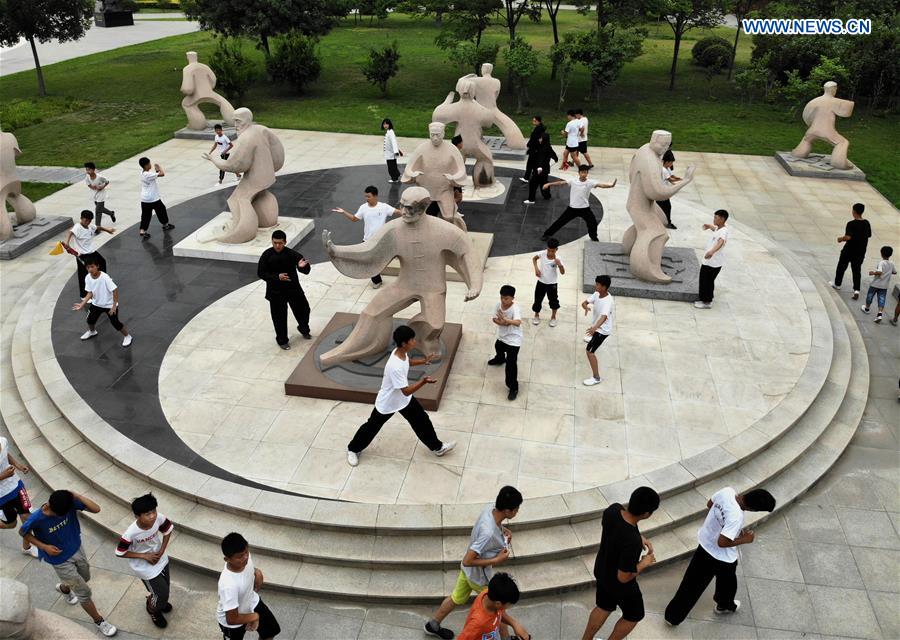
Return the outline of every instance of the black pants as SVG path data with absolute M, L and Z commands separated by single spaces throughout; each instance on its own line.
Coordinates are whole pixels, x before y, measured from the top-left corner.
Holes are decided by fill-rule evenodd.
M 528 153 L 526 161 L 526 165 L 523 177 L 526 180 L 530 180 L 536 167 L 535 156 L 533 153 Z
M 576 218 L 582 218 L 587 226 L 590 239 L 596 241 L 598 240 L 597 233 L 598 221 L 594 214 L 590 208 L 577 208 L 567 207 L 560 217 L 544 231 L 544 236 L 552 236 L 561 228 Z
M 549 302 L 549 306 L 552 311 L 560 308 L 558 296 L 558 284 L 547 284 L 538 280 L 535 285 L 534 300 L 532 310 L 535 314 L 540 313 L 545 295 L 547 296 Z
M 167 564 L 163 571 L 157 576 L 149 580 L 142 579 L 143 584 L 150 594 L 147 603 L 147 608 L 148 612 L 163 612 L 167 607 L 169 601 L 170 589 L 170 580 L 169 565 Z
M 398 180 L 401 176 L 396 159 L 390 159 L 386 161 L 387 167 L 390 179 L 395 181 Z
M 257 631 L 260 640 L 267 640 L 271 638 L 275 638 L 281 631 L 280 626 L 272 613 L 262 600 L 261 598 L 258 604 L 253 611 L 259 615 L 259 623 Z M 246 624 L 235 628 L 225 627 L 220 624 L 220 628 L 223 634 L 223 640 L 243 640 L 246 633 Z
M 410 403 L 399 412 L 408 422 L 418 438 L 429 450 L 434 451 L 441 449 L 443 443 L 437 436 L 430 418 L 416 398 L 412 397 Z M 394 414 L 382 414 L 374 407 L 366 423 L 360 426 L 353 438 L 348 445 L 348 450 L 358 454 L 370 445 L 383 426 Z
M 95 202 L 95 214 L 94 223 L 97 228 L 97 233 L 100 234 L 100 228 L 102 225 L 102 217 L 104 213 L 113 216 L 115 211 L 110 210 L 105 207 L 105 202 Z
M 853 287 L 853 291 L 859 291 L 861 287 L 861 267 L 866 255 L 854 255 L 841 251 L 835 274 L 834 283 L 837 287 L 841 285 L 844 275 L 848 265 L 850 266 L 852 275 Z
M 716 582 L 714 600 L 719 608 L 733 611 L 737 609 L 734 599 L 737 589 L 737 580 L 736 575 L 737 561 L 729 563 L 714 558 L 699 545 L 692 558 L 675 595 L 665 609 L 665 618 L 669 623 L 677 625 L 684 621 L 711 581 L 715 576 Z
M 529 195 L 528 199 L 531 201 L 535 201 L 538 190 L 539 190 L 544 199 L 550 199 L 552 196 L 549 189 L 543 189 L 542 187 L 546 184 L 548 175 L 548 170 L 545 169 L 539 172 L 535 169 L 531 174 L 529 181 Z
M 89 256 L 92 256 L 98 258 L 100 271 L 107 273 L 107 265 L 105 260 L 99 252 L 94 252 L 90 254 L 84 254 L 76 257 L 77 276 L 79 289 L 81 299 L 86 296 L 85 282 L 88 272 L 84 263 L 85 259 Z
M 154 202 L 141 202 L 141 214 L 140 231 L 146 231 L 149 227 L 151 215 L 154 211 L 161 225 L 167 225 L 169 221 L 166 208 L 161 199 Z
M 371 280 L 373 284 L 381 284 L 383 280 L 380 274 L 371 277 Z
M 665 200 L 663 201 L 656 201 L 656 204 L 661 208 L 665 215 L 668 224 L 671 224 L 671 204 L 670 200 Z
M 289 305 L 297 324 L 298 331 L 305 335 L 310 333 L 309 321 L 310 307 L 304 293 L 300 290 L 281 295 L 273 295 L 269 300 L 271 317 L 276 335 L 276 342 L 280 345 L 288 344 L 287 311 Z
M 508 345 L 497 339 L 494 346 L 497 359 L 505 360 L 505 383 L 508 389 L 518 391 L 517 373 L 518 375 L 517 360 L 520 347 Z
M 96 306 L 92 304 L 90 304 L 86 323 L 93 328 L 101 316 L 106 316 L 114 328 L 118 331 L 122 331 L 124 324 L 120 321 L 118 311 L 114 314 L 109 313 L 110 309 Z
M 715 281 L 722 267 L 713 267 L 706 265 L 701 265 L 699 276 L 699 300 L 705 303 L 712 303 L 714 296 Z

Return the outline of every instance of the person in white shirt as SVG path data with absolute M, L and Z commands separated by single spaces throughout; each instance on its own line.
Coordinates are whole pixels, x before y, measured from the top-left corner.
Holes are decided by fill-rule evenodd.
M 150 158 L 142 157 L 138 160 L 142 171 L 140 176 L 141 184 L 141 218 L 139 232 L 143 241 L 150 237 L 149 226 L 151 216 L 155 212 L 164 231 L 173 229 L 174 225 L 169 223 L 166 207 L 161 199 L 157 179 L 166 175 L 162 167 L 158 164 L 151 165 Z
M 578 145 L 579 151 L 590 169 L 594 168 L 594 165 L 588 151 L 588 126 L 589 122 L 581 108 L 575 110 L 576 115 L 579 126 Z
M 881 247 L 880 251 L 881 259 L 876 268 L 868 272 L 868 275 L 873 277 L 866 295 L 866 299 L 865 304 L 860 307 L 864 314 L 870 314 L 870 306 L 877 295 L 877 314 L 874 322 L 878 323 L 882 322 L 884 309 L 892 275 L 897 273 L 896 268 L 890 259 L 893 253 L 893 247 L 885 245 Z
M 228 159 L 230 150 L 234 147 L 232 140 L 224 133 L 223 126 L 217 123 L 214 127 L 214 141 L 209 153 L 217 152 L 222 159 Z M 221 185 L 224 179 L 226 171 L 219 170 L 218 184 Z M 240 179 L 242 174 L 236 173 L 236 178 Z
M 708 512 L 705 520 L 698 533 L 698 545 L 676 593 L 665 609 L 664 618 L 669 625 L 674 626 L 683 622 L 714 577 L 716 581 L 714 598 L 716 614 L 728 614 L 736 612 L 742 603 L 734 599 L 737 589 L 736 569 L 738 562 L 737 546 L 754 542 L 755 536 L 754 531 L 744 530 L 744 511 L 758 511 L 773 512 L 777 500 L 765 489 L 756 489 L 740 495 L 731 487 L 726 487 L 715 493 L 707 503 Z
M 272 612 L 262 600 L 258 593 L 264 582 L 264 577 L 261 571 L 254 566 L 246 539 L 238 533 L 231 532 L 222 539 L 221 546 L 225 561 L 218 583 L 218 602 L 216 615 L 219 626 L 225 640 L 243 640 L 247 631 L 256 631 L 261 640 L 268 640 L 277 636 L 281 631 L 280 625 Z
M 563 171 L 567 170 L 571 165 L 580 166 L 578 155 L 579 153 L 579 133 L 580 127 L 574 110 L 567 110 L 567 123 L 561 132 L 565 137 L 566 140 L 561 167 Z M 570 164 L 569 160 L 570 154 L 572 160 Z
M 433 384 L 437 382 L 435 378 L 426 375 L 421 377 L 418 382 L 409 385 L 408 376 L 410 366 L 426 365 L 431 363 L 437 354 L 428 354 L 425 358 L 413 359 L 408 354 L 417 347 L 415 331 L 407 325 L 401 325 L 394 330 L 392 338 L 397 347 L 387 358 L 384 368 L 383 381 L 375 401 L 375 405 L 366 423 L 359 427 L 347 448 L 347 458 L 349 465 L 354 467 L 358 465 L 360 453 L 369 446 L 385 423 L 398 411 L 407 420 L 418 438 L 431 452 L 440 458 L 455 447 L 455 442 L 442 442 L 435 433 L 434 427 L 428 415 L 413 394 L 427 384 Z
M 554 181 L 543 185 L 542 189 L 547 190 L 553 187 L 570 185 L 569 205 L 555 222 L 544 231 L 541 239 L 545 241 L 554 235 L 557 231 L 576 218 L 582 218 L 587 225 L 589 238 L 593 241 L 598 241 L 597 230 L 599 222 L 603 216 L 602 211 L 599 221 L 590 208 L 589 199 L 591 191 L 595 188 L 611 188 L 616 185 L 617 179 L 607 185 L 588 178 L 588 165 L 581 165 L 578 170 L 578 177 Z
M 0 529 L 15 529 L 17 525 L 17 517 L 23 525 L 30 517 L 32 505 L 26 489 L 17 472 L 28 475 L 30 468 L 26 465 L 22 464 L 10 453 L 8 439 L 0 436 Z M 23 538 L 22 543 L 22 553 L 33 557 L 38 558 L 38 549 Z
M 330 210 L 336 213 L 340 213 L 353 222 L 364 221 L 363 242 L 367 241 L 394 215 L 401 215 L 402 211 L 388 204 L 378 202 L 378 188 L 371 185 L 365 188 L 365 203 L 360 205 L 355 215 L 340 207 Z M 382 284 L 382 279 L 380 273 L 370 277 L 374 288 L 379 288 Z
M 590 308 L 592 312 L 592 322 L 585 333 L 584 339 L 587 343 L 586 354 L 593 375 L 582 382 L 586 386 L 598 385 L 603 380 L 599 374 L 599 365 L 595 352 L 611 334 L 613 325 L 614 298 L 608 291 L 611 284 L 611 278 L 607 275 L 600 275 L 595 277 L 595 292 L 581 304 L 586 316 Z
M 662 162 L 663 166 L 662 173 L 662 180 L 667 183 L 674 184 L 681 181 L 683 179 L 674 175 L 674 168 L 675 156 L 671 150 L 667 150 L 662 157 Z M 656 201 L 656 203 L 662 210 L 666 217 L 667 223 L 666 228 L 674 230 L 678 228 L 671 222 L 671 203 L 669 199 L 661 201 Z
M 517 371 L 517 360 L 519 351 L 523 341 L 522 318 L 520 309 L 514 300 L 516 290 L 512 285 L 502 285 L 500 291 L 500 301 L 495 305 L 492 321 L 497 327 L 497 338 L 495 342 L 495 356 L 488 361 L 488 365 L 497 366 L 505 364 L 505 383 L 508 389 L 508 400 L 512 401 L 516 399 L 518 391 Z
M 549 238 L 546 242 L 548 247 L 531 258 L 537 279 L 534 295 L 534 302 L 532 308 L 534 315 L 532 323 L 537 326 L 540 322 L 540 313 L 542 309 L 543 300 L 546 294 L 551 311 L 550 327 L 555 327 L 557 323 L 557 312 L 560 307 L 558 295 L 558 276 L 565 273 L 565 266 L 558 253 L 559 241 L 555 238 Z
M 694 302 L 694 307 L 700 309 L 711 309 L 714 296 L 715 281 L 724 264 L 725 255 L 724 249 L 728 239 L 730 230 L 726 225 L 729 215 L 725 209 L 715 211 L 713 224 L 704 224 L 702 229 L 714 232 L 707 244 L 706 250 L 701 265 L 699 276 L 699 300 Z
M 115 329 L 122 333 L 123 337 L 122 347 L 129 347 L 133 339 L 125 326 L 119 318 L 119 294 L 117 286 L 110 276 L 100 271 L 98 258 L 93 255 L 88 255 L 84 260 L 88 273 L 85 279 L 86 295 L 71 308 L 77 312 L 89 305 L 89 312 L 87 316 L 88 331 L 81 336 L 81 340 L 87 340 L 97 336 L 96 323 L 101 315 L 106 315 Z
M 92 197 L 95 208 L 96 223 L 99 229 L 102 222 L 102 214 L 107 213 L 115 224 L 116 221 L 115 211 L 107 209 L 105 205 L 107 194 L 106 190 L 111 182 L 108 179 L 96 172 L 96 165 L 92 162 L 85 162 L 84 166 L 86 174 L 85 181 L 86 185 L 93 193 Z
M 117 556 L 128 559 L 130 567 L 137 577 L 141 579 L 148 592 L 146 610 L 155 626 L 164 629 L 167 625 L 167 621 L 163 614 L 171 611 L 173 606 L 169 603 L 170 585 L 169 558 L 165 553 L 174 527 L 171 521 L 163 514 L 157 511 L 158 504 L 156 499 L 152 494 L 148 493 L 133 500 L 131 504 L 132 511 L 136 518 L 122 534 L 115 551 Z
M 399 148 L 398 142 L 393 128 L 393 124 L 390 119 L 386 118 L 382 122 L 381 127 L 385 132 L 383 146 L 384 158 L 386 162 L 390 178 L 388 182 L 392 183 L 396 183 L 400 181 L 401 173 L 398 167 L 397 158 L 403 156 L 402 152 Z
M 111 234 L 115 232 L 115 228 L 107 228 L 93 224 L 94 214 L 88 210 L 83 210 L 80 215 L 79 223 L 73 226 L 67 233 L 66 239 L 62 243 L 66 250 L 74 256 L 76 260 L 77 275 L 80 297 L 85 297 L 86 293 L 84 282 L 88 272 L 84 262 L 86 257 L 91 254 L 97 257 L 100 270 L 106 272 L 106 261 L 100 253 L 94 250 L 93 244 L 94 236 L 102 231 Z

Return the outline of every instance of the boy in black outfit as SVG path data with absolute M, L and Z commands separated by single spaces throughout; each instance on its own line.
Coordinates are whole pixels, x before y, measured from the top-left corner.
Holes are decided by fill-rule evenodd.
M 272 233 L 272 247 L 263 252 L 258 263 L 258 277 L 267 282 L 266 297 L 270 304 L 270 311 L 278 345 L 285 350 L 290 349 L 287 331 L 287 309 L 289 305 L 297 323 L 297 327 L 304 339 L 311 339 L 309 323 L 310 309 L 309 305 L 299 281 L 298 271 L 305 275 L 310 273 L 310 264 L 300 253 L 286 247 L 286 235 L 284 231 L 277 230 Z
M 852 207 L 852 220 L 848 222 L 845 228 L 845 234 L 837 238 L 838 243 L 845 243 L 841 251 L 834 279 L 830 284 L 834 289 L 840 289 L 843 277 L 848 265 L 851 269 L 853 284 L 853 291 L 852 300 L 858 300 L 861 284 L 861 267 L 865 257 L 868 240 L 872 233 L 869 221 L 862 218 L 865 208 L 863 203 L 855 203 Z

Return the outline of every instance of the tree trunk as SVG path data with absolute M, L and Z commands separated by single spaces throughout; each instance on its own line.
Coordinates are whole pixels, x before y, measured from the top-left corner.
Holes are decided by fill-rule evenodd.
M 34 38 L 33 36 L 28 36 L 28 40 L 30 44 L 33 55 L 39 88 L 39 95 L 42 97 L 46 96 L 46 90 L 42 70 L 39 59 Z
M 559 45 L 559 39 L 557 19 L 557 13 L 552 13 L 548 7 L 548 13 L 550 17 L 553 33 L 554 45 Z M 557 65 L 555 60 L 552 65 L 550 77 L 551 80 L 555 80 L 557 76 Z
M 260 36 L 260 41 L 267 59 L 270 55 L 270 49 L 269 44 L 268 35 L 263 32 Z
M 597 16 L 597 27 L 598 31 L 604 26 L 606 22 L 605 11 L 603 4 L 603 0 L 597 0 L 597 6 L 596 10 Z
M 736 31 L 736 35 L 734 41 L 733 49 L 731 57 L 727 76 L 727 80 L 730 81 L 732 78 L 733 70 L 735 62 L 737 49 L 738 47 L 738 42 L 741 29 L 741 25 L 740 18 L 738 18 L 738 27 Z
M 680 44 L 683 33 L 682 32 L 682 24 L 680 20 L 676 23 L 673 58 L 670 74 L 670 80 L 669 89 L 670 91 L 674 90 Z

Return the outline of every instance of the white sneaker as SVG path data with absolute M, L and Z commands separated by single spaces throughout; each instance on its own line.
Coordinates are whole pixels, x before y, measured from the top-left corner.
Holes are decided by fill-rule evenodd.
M 526 204 L 530 205 L 535 204 L 535 201 L 529 200 L 525 199 L 527 200 L 523 200 L 523 203 Z
M 70 589 L 68 592 L 64 592 L 62 588 L 62 583 L 58 583 L 55 585 L 55 589 L 66 597 L 66 600 L 69 605 L 74 605 L 78 603 L 77 595 Z
M 124 337 L 122 344 L 123 347 L 128 347 L 132 344 L 133 338 L 132 334 Z
M 347 458 L 348 464 L 352 467 L 358 466 L 359 462 L 359 458 L 358 454 L 352 451 L 347 450 Z
M 26 549 L 22 548 L 22 553 L 30 556 L 35 558 L 39 557 L 38 549 L 33 545 Z
M 829 281 L 829 286 L 836 290 L 840 290 L 840 285 L 836 285 L 833 281 Z
M 552 327 L 556 327 L 557 325 L 557 319 L 553 318 L 551 318 L 549 322 L 549 326 Z
M 106 637 L 111 637 L 117 634 L 117 628 L 113 625 L 108 622 L 104 619 L 99 622 L 100 623 L 95 623 L 99 632 Z
M 591 376 L 583 381 L 584 386 L 593 386 L 601 383 L 604 379 Z
M 740 609 L 741 603 L 739 600 L 735 599 L 734 602 L 737 607 L 733 610 L 723 609 L 719 609 L 718 606 L 714 607 L 714 613 L 718 615 L 725 615 L 734 613 Z
M 532 318 L 532 324 L 535 325 L 539 325 L 540 323 L 540 318 L 537 316 L 536 316 Z
M 436 456 L 441 457 L 447 453 L 455 448 L 456 443 L 451 441 L 452 442 L 445 442 L 442 447 L 438 450 L 433 452 Z
M 521 177 L 518 179 L 522 182 L 527 183 L 529 182 L 529 180 L 523 177 Z
M 94 337 L 98 335 L 98 332 L 95 330 L 88 330 L 80 338 L 82 341 L 87 340 Z
M 871 310 L 864 305 L 861 305 L 860 310 L 865 314 L 869 314 Z M 84 337 L 81 338 L 84 339 Z
M 712 303 L 707 303 L 700 301 L 695 301 L 694 303 L 694 307 L 698 309 L 709 309 L 712 307 Z

